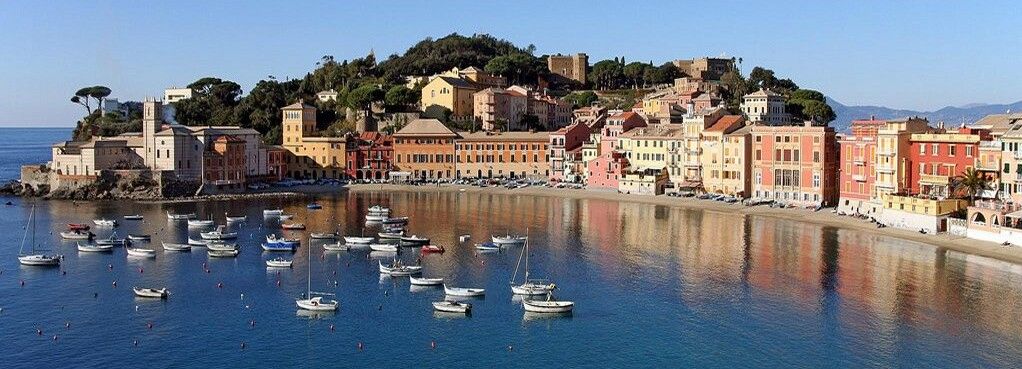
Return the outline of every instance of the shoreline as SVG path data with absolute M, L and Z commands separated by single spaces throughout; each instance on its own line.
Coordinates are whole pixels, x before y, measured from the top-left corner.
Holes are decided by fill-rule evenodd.
M 748 206 L 691 198 L 659 196 L 627 195 L 614 192 L 536 187 L 529 187 L 510 190 L 499 187 L 478 187 L 462 185 L 444 185 L 439 187 L 386 184 L 356 184 L 345 187 L 350 193 L 385 192 L 433 192 L 496 193 L 501 194 L 556 197 L 575 199 L 592 199 L 649 204 L 689 209 L 731 212 L 747 215 L 764 216 L 860 231 L 864 231 L 895 238 L 927 244 L 935 247 L 935 251 L 950 250 L 966 254 L 980 256 L 1016 264 L 1022 265 L 1022 247 L 1007 247 L 991 242 L 976 240 L 944 233 L 933 235 L 919 233 L 915 231 L 887 227 L 878 229 L 875 224 L 862 219 L 838 215 L 829 208 L 816 212 L 810 209 L 790 208 L 772 208 L 764 206 Z

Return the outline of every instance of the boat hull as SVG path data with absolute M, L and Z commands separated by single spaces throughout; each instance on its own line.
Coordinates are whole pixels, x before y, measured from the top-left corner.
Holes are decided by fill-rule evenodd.
M 264 243 L 261 246 L 264 251 L 279 252 L 294 252 L 296 247 L 295 245 L 289 244 L 281 244 L 277 243 L 269 244 Z
M 185 244 L 184 244 L 163 243 L 162 245 L 165 251 L 171 251 L 186 252 L 191 250 L 191 245 Z
M 463 297 L 473 297 L 484 296 L 485 292 L 485 289 L 469 288 L 453 288 L 444 286 L 445 294 L 450 296 Z
M 471 309 L 471 304 L 464 303 L 460 303 L 444 301 L 440 301 L 438 302 L 433 302 L 433 306 L 436 311 L 452 313 L 470 313 Z
M 165 289 L 137 288 L 133 288 L 133 292 L 137 297 L 148 298 L 158 298 L 163 299 L 167 298 L 169 292 Z
M 433 286 L 442 285 L 444 281 L 443 278 L 422 278 L 410 277 L 410 284 L 420 286 Z
M 511 287 L 513 294 L 517 295 L 530 296 L 545 295 L 554 290 L 556 285 L 550 284 L 540 284 L 526 283 L 528 284 L 516 285 L 512 285 Z
M 315 299 L 304 299 L 296 300 L 296 305 L 301 309 L 313 311 L 335 311 L 338 309 L 339 303 L 333 300 L 322 300 L 314 298 Z
M 60 263 L 60 258 L 55 256 L 41 255 L 26 255 L 18 258 L 20 264 L 28 266 L 58 266 Z
M 574 303 L 567 301 L 535 301 L 523 300 L 523 306 L 525 311 L 535 313 L 567 313 L 573 310 Z

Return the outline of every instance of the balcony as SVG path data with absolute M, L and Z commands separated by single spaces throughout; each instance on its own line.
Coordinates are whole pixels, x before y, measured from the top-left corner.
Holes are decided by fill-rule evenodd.
M 882 156 L 887 156 L 891 157 L 896 156 L 897 153 L 895 152 L 877 152 L 877 155 Z
M 865 175 L 861 175 L 855 174 L 851 176 L 854 181 L 860 182 L 864 182 L 866 181 L 866 177 Z
M 938 185 L 946 185 L 950 183 L 950 177 L 943 175 L 921 174 L 920 177 L 919 182 L 923 184 Z
M 875 170 L 880 173 L 893 174 L 896 170 L 892 167 L 884 166 L 876 166 Z

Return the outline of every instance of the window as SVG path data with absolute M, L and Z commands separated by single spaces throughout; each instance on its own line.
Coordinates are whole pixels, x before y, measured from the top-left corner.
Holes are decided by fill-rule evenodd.
M 812 181 L 814 189 L 815 188 L 819 188 L 821 184 L 820 181 L 820 175 L 814 172 Z
M 931 145 L 932 147 L 931 153 L 935 156 L 939 155 L 939 144 L 935 143 Z
M 921 146 L 920 147 L 919 154 L 921 155 L 925 155 L 926 153 L 926 145 L 927 144 L 923 143 L 919 145 Z
M 972 157 L 973 155 L 973 147 L 971 146 L 966 146 L 965 149 L 966 150 L 965 153 L 967 157 Z
M 950 145 L 949 146 L 949 156 L 955 156 L 956 152 L 956 146 L 952 144 Z

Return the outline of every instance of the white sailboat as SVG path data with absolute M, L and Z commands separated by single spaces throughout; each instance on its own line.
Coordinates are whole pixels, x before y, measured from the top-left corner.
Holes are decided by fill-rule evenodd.
M 191 250 L 191 245 L 187 244 L 172 243 L 164 242 L 162 244 L 164 251 L 172 251 L 185 252 Z
M 266 266 L 273 268 L 292 268 L 293 260 L 286 259 L 282 258 L 273 258 L 275 259 L 266 260 Z
M 501 236 L 497 235 L 491 236 L 491 241 L 498 245 L 515 245 L 525 243 L 527 240 L 527 236 L 523 236 L 506 234 L 507 235 Z
M 339 304 L 338 300 L 324 299 L 324 295 L 331 295 L 333 294 L 311 291 L 311 249 L 307 250 L 308 256 L 308 267 L 307 288 L 307 292 L 304 297 L 296 300 L 296 304 L 299 309 L 314 311 L 337 311 Z M 312 296 L 315 294 L 319 296 Z
M 207 219 L 203 220 L 195 219 L 191 219 L 187 220 L 188 227 L 210 227 L 215 225 L 215 221 L 212 219 L 212 215 Z
M 523 248 L 511 280 L 511 287 L 513 294 L 529 296 L 542 295 L 547 294 L 557 287 L 556 285 L 545 280 L 533 280 L 529 278 L 529 246 L 528 237 L 525 237 L 525 245 Z M 515 280 L 523 259 L 525 260 L 524 279 L 523 283 L 516 285 Z
M 136 257 L 151 258 L 155 258 L 157 252 L 153 249 L 133 247 L 126 247 L 128 257 L 129 256 Z
M 400 261 L 395 259 L 391 265 L 387 266 L 383 265 L 382 261 L 378 261 L 379 265 L 379 270 L 381 274 L 385 274 L 393 276 L 408 276 L 416 274 L 420 274 L 422 270 L 422 266 L 415 266 L 411 265 L 407 266 L 400 263 Z
M 34 219 L 35 209 L 35 205 L 33 205 L 29 218 L 28 224 L 19 252 L 18 260 L 20 264 L 28 266 L 59 266 L 61 259 L 61 255 L 49 255 L 38 253 L 35 247 L 35 223 Z M 31 231 L 31 237 L 30 241 L 31 245 L 31 253 L 24 253 L 25 240 L 29 240 L 30 229 Z

